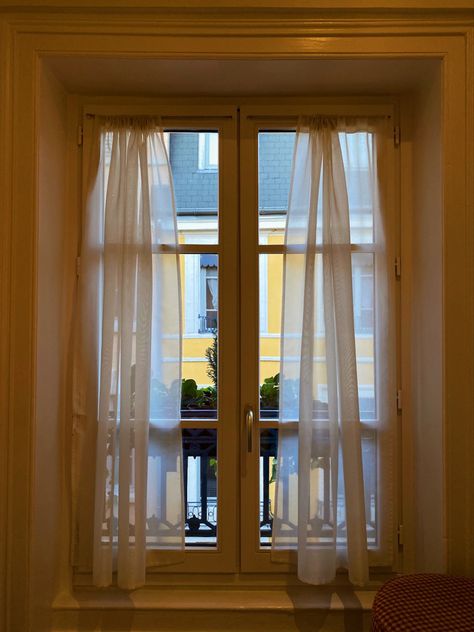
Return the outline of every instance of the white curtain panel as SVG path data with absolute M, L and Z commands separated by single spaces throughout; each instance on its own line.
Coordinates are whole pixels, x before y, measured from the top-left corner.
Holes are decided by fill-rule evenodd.
M 296 555 L 299 580 L 313 584 L 323 584 L 333 581 L 338 567 L 347 567 L 351 583 L 361 586 L 368 582 L 368 551 L 366 522 L 371 510 L 371 501 L 364 484 L 354 319 L 352 276 L 351 229 L 348 195 L 350 185 L 352 198 L 359 197 L 374 216 L 379 198 L 374 160 L 375 134 L 368 122 L 317 117 L 300 119 L 296 141 L 285 240 L 280 383 L 280 414 L 277 475 L 273 528 L 272 557 L 277 562 L 288 558 L 288 549 Z M 357 142 L 366 145 L 362 149 L 365 166 L 350 166 L 350 160 L 358 160 L 353 134 L 359 131 Z
M 116 570 L 118 587 L 131 590 L 143 584 L 147 565 L 177 561 L 170 554 L 184 551 L 184 532 L 181 434 L 180 430 L 181 332 L 180 283 L 175 207 L 170 167 L 161 129 L 153 119 L 125 118 L 96 119 L 91 145 L 90 178 L 82 240 L 75 384 L 75 430 L 79 446 L 75 454 L 76 470 L 86 466 L 84 455 L 88 429 L 95 423 L 95 501 L 93 513 L 93 582 L 98 586 L 109 586 Z
M 213 309 L 217 310 L 218 308 L 218 279 L 216 278 L 209 278 L 207 279 L 208 287 L 209 289 L 211 294 L 212 300 L 212 305 Z

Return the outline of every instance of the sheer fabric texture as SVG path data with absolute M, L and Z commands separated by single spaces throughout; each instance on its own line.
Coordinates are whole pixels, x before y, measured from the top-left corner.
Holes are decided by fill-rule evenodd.
M 377 126 L 375 122 L 317 117 L 300 119 L 296 141 L 285 240 L 280 383 L 280 414 L 276 493 L 273 525 L 272 558 L 276 561 L 287 559 L 288 551 L 296 557 L 299 580 L 314 584 L 324 584 L 333 580 L 338 567 L 347 567 L 352 584 L 363 586 L 368 580 L 367 525 L 371 515 L 377 511 L 377 520 L 387 520 L 386 511 L 379 512 L 378 498 L 369 492 L 364 480 L 364 471 L 378 472 L 376 448 L 362 454 L 363 430 L 360 420 L 358 374 L 354 320 L 351 232 L 356 232 L 357 221 L 353 221 L 349 202 L 356 204 L 373 223 L 364 233 L 362 241 L 377 242 L 377 251 L 374 257 L 379 296 L 375 298 L 372 331 L 378 331 L 387 312 L 385 249 L 380 212 L 377 165 Z M 379 429 L 388 418 L 383 401 L 390 381 L 375 351 L 373 408 L 364 427 Z M 387 352 L 390 346 L 381 344 L 382 351 Z
M 171 552 L 184 551 L 182 452 L 180 426 L 181 341 L 180 284 L 175 206 L 169 162 L 162 132 L 152 118 L 95 120 L 89 164 L 89 183 L 82 238 L 75 376 L 75 430 L 78 447 L 75 454 L 76 484 L 80 485 L 81 470 L 86 480 L 87 452 L 95 444 L 95 487 L 93 517 L 93 541 L 88 543 L 93 551 L 93 581 L 98 586 L 110 585 L 115 570 L 119 587 L 132 589 L 144 584 L 147 564 L 169 563 Z M 92 454 L 88 453 L 89 468 L 93 469 Z
M 207 287 L 208 287 L 211 294 L 211 298 L 212 306 L 213 309 L 217 310 L 218 306 L 218 282 L 217 278 L 209 278 L 211 279 L 207 279 Z

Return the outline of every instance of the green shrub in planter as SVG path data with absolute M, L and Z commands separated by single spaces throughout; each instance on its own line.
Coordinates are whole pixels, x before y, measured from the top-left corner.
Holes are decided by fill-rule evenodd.
M 260 387 L 260 404 L 262 408 L 270 408 L 274 409 L 278 408 L 279 404 L 279 372 L 276 375 L 265 379 L 263 384 Z

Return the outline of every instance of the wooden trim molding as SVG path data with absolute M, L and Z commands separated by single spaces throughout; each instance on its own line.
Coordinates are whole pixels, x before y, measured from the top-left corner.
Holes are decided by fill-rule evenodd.
M 399 11 L 407 14 L 420 11 L 448 15 L 461 11 L 472 12 L 472 2 L 468 0 L 450 0 L 448 5 L 445 0 L 367 0 L 363 1 L 359 0 L 294 0 L 290 2 L 286 0 L 84 0 L 18 0 L 11 2 L 4 0 L 1 9 L 5 11 L 38 11 L 77 10 L 84 11 L 111 10 L 115 12 L 122 11 L 165 10 L 188 10 L 201 12 L 211 10 L 257 10 L 262 11 L 279 10 L 300 12 L 305 10 L 314 12 L 357 11 L 361 13 Z

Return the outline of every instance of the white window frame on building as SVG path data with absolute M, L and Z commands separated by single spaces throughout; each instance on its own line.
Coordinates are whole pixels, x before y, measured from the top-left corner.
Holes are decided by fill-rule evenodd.
M 218 154 L 219 156 L 218 147 L 218 139 L 216 133 L 207 131 L 205 132 L 200 132 L 198 138 L 198 169 L 201 171 L 218 171 Z
M 199 317 L 199 329 L 198 333 L 203 334 L 213 333 L 217 329 L 218 309 L 218 261 L 216 255 L 200 255 L 200 293 L 201 297 Z M 215 282 L 215 297 L 212 293 L 213 291 L 209 284 L 210 280 Z

